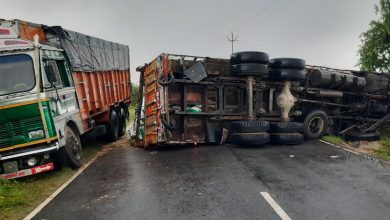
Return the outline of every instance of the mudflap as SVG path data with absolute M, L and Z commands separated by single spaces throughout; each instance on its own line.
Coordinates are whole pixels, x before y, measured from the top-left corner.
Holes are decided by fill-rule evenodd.
M 206 143 L 219 144 L 221 144 L 222 143 L 224 139 L 223 137 L 224 131 L 224 127 L 222 122 L 211 122 L 207 121 L 206 124 Z

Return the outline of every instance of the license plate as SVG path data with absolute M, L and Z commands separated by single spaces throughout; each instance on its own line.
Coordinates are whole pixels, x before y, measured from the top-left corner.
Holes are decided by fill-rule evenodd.
M 5 174 L 10 173 L 17 172 L 18 170 L 18 166 L 17 161 L 9 161 L 11 162 L 7 162 L 3 163 L 3 169 Z

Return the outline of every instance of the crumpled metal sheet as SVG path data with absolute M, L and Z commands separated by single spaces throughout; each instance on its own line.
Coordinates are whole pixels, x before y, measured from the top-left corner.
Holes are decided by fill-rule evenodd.
M 207 74 L 203 63 L 201 62 L 197 62 L 189 68 L 184 71 L 184 75 L 185 75 L 190 78 L 193 82 L 197 83 L 206 78 L 207 78 Z

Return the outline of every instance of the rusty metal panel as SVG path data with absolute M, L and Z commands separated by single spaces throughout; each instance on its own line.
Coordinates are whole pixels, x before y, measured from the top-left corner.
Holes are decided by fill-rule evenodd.
M 157 113 L 158 107 L 157 109 L 157 104 L 155 103 L 147 106 L 146 105 L 146 110 L 145 114 L 148 116 L 152 115 L 156 115 Z
M 185 141 L 189 141 L 192 143 L 200 143 L 204 141 L 205 140 L 204 133 L 204 126 L 203 119 L 200 117 L 186 117 L 185 120 L 184 137 Z
M 188 103 L 191 104 L 202 104 L 203 100 L 203 91 L 202 87 L 198 86 L 189 86 L 187 92 L 187 96 L 186 98 Z
M 241 111 L 240 100 L 243 100 L 242 94 L 238 88 L 236 87 L 226 87 L 224 90 L 224 101 L 225 111 L 231 113 L 237 113 Z
M 159 86 L 157 82 L 157 70 L 156 72 L 157 64 L 157 60 L 154 60 L 150 65 L 146 66 L 144 75 L 145 79 L 145 98 L 144 102 L 145 106 L 145 136 L 144 145 L 147 146 L 159 143 L 158 142 L 158 138 L 159 134 L 158 129 L 160 125 L 159 120 L 160 117 L 158 109 L 159 109 L 159 93 L 158 95 Z
M 156 94 L 153 92 L 149 92 L 146 96 L 146 101 L 145 99 L 146 106 L 150 105 L 154 103 L 156 103 L 157 99 L 156 101 Z
M 209 88 L 207 89 L 206 100 L 206 104 L 205 111 L 208 112 L 212 112 L 218 110 L 218 103 L 219 99 L 218 94 L 218 89 L 213 88 Z
M 230 65 L 229 60 L 216 59 L 208 58 L 205 63 L 205 68 L 208 75 L 229 75 L 230 73 Z
M 18 24 L 18 26 L 20 38 L 32 41 L 34 41 L 34 36 L 37 34 L 39 37 L 39 41 L 40 43 L 44 43 L 46 40 L 46 36 L 43 30 L 41 25 L 35 24 L 30 23 L 25 21 L 16 20 Z

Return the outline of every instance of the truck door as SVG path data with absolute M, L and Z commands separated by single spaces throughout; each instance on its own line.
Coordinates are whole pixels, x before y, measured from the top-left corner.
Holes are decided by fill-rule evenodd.
M 54 117 L 78 111 L 75 90 L 72 79 L 67 72 L 67 68 L 66 64 L 64 60 L 46 60 L 43 62 L 46 73 L 44 81 L 44 85 L 45 91 L 50 97 L 53 101 L 52 112 L 54 113 Z M 50 68 L 51 74 L 51 82 L 49 82 L 47 72 Z
M 53 117 L 57 133 L 60 137 L 64 134 L 64 130 L 68 122 L 71 121 L 77 125 L 79 134 L 84 134 L 77 100 L 76 91 L 69 66 L 64 58 L 59 57 L 58 59 L 51 57 L 42 58 L 42 78 L 43 90 L 47 98 L 50 98 L 50 106 L 51 114 Z M 65 138 L 60 138 L 59 141 L 60 146 L 64 146 L 66 142 Z

